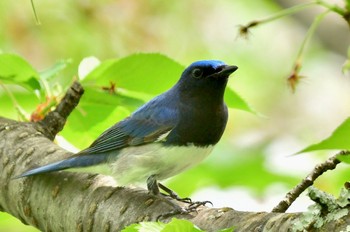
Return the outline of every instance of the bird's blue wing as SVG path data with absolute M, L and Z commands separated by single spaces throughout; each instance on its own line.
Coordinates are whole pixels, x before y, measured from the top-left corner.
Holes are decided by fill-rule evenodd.
M 163 107 L 158 109 L 146 109 L 138 113 L 134 114 L 130 117 L 116 124 L 108 129 L 102 134 L 86 149 L 78 153 L 77 155 L 90 154 L 97 154 L 109 152 L 130 146 L 136 146 L 154 142 L 173 129 L 177 122 L 176 112 L 174 110 Z
M 149 102 L 140 108 L 129 117 L 109 128 L 103 133 L 86 149 L 78 153 L 77 155 L 93 154 L 101 154 L 130 146 L 136 146 L 154 142 L 161 138 L 174 128 L 176 126 L 178 119 L 177 110 L 175 105 L 168 101 L 164 101 L 165 97 L 164 95 L 160 95 Z
M 161 138 L 174 128 L 177 123 L 178 118 L 176 108 L 171 104 L 160 101 L 162 99 L 155 98 L 147 104 L 140 108 L 129 117 L 109 128 L 103 133 L 87 148 L 67 159 L 29 170 L 16 177 L 21 177 L 34 175 L 42 173 L 56 171 L 71 168 L 80 167 L 84 167 L 101 164 L 107 162 L 111 157 L 116 158 L 118 155 L 120 149 L 130 146 L 138 146 L 144 144 L 155 142 Z

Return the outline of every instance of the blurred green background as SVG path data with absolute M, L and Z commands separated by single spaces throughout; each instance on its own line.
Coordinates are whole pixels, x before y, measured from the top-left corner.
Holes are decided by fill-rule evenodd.
M 293 95 L 286 83 L 302 41 L 314 17 L 325 9 L 317 6 L 311 7 L 293 17 L 286 17 L 251 30 L 248 40 L 238 37 L 238 26 L 271 15 L 299 1 L 248 0 L 242 1 L 219 0 L 165 1 L 108 0 L 98 1 L 87 0 L 65 1 L 33 1 L 41 24 L 36 24 L 30 1 L 0 1 L 0 48 L 2 52 L 20 54 L 39 71 L 47 69 L 61 59 L 71 59 L 71 63 L 60 75 L 60 82 L 66 85 L 77 75 L 78 65 L 85 57 L 94 56 L 101 60 L 124 57 L 139 52 L 159 52 L 186 66 L 196 60 L 218 59 L 240 67 L 228 84 L 260 114 L 254 114 L 234 109 L 230 110 L 230 118 L 224 137 L 211 156 L 199 166 L 169 180 L 166 184 L 183 196 L 190 196 L 197 200 L 211 200 L 215 207 L 228 206 L 240 210 L 269 210 L 316 165 L 334 152 L 309 153 L 291 157 L 287 156 L 330 135 L 333 130 L 350 115 L 350 84 L 349 75 L 344 75 L 341 70 L 346 58 L 347 47 L 349 43 L 349 33 L 347 25 L 338 15 L 329 14 L 321 24 L 306 51 L 302 65 L 303 78 Z M 330 193 L 337 195 L 342 184 L 350 178 L 348 168 L 343 164 L 334 171 L 323 176 L 317 181 L 316 186 Z M 37 231 L 31 227 L 22 225 L 18 220 L 4 213 L 0 213 L 0 231 Z M 19 103 L 28 112 L 33 112 L 40 101 L 27 91 L 20 88 L 13 88 Z M 8 95 L 0 87 L 0 115 L 18 120 L 18 115 Z M 306 198 L 300 198 L 291 211 L 305 210 L 309 203 Z M 116 110 L 109 118 L 115 118 L 120 118 L 120 112 Z M 80 149 L 84 146 L 66 138 L 76 147 Z M 69 134 L 74 138 L 74 131 L 63 131 L 62 135 Z M 109 126 L 101 123 L 98 128 L 102 131 Z M 329 2 L 342 4 L 343 0 Z

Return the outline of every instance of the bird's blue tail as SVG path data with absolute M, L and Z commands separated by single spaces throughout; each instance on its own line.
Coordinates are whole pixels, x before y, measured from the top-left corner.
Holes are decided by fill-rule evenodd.
M 34 175 L 44 173 L 62 170 L 70 168 L 75 168 L 91 166 L 101 164 L 107 162 L 108 156 L 108 154 L 103 154 L 93 155 L 89 154 L 91 155 L 84 155 L 76 156 L 63 160 L 29 170 L 14 178 L 15 179 Z

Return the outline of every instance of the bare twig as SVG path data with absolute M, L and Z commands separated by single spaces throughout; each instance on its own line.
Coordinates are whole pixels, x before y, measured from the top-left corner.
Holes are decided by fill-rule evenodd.
M 247 38 L 248 34 L 250 29 L 259 25 L 273 21 L 286 16 L 294 14 L 300 11 L 305 9 L 310 6 L 317 4 L 317 1 L 313 1 L 307 3 L 299 4 L 295 6 L 282 10 L 273 15 L 259 20 L 255 20 L 248 23 L 249 24 L 239 26 L 239 35 Z
M 293 93 L 295 93 L 296 89 L 296 86 L 300 80 L 303 76 L 299 74 L 301 69 L 302 65 L 303 56 L 305 52 L 305 48 L 310 41 L 320 23 L 323 19 L 331 10 L 326 10 L 326 11 L 320 14 L 315 18 L 306 35 L 300 47 L 298 52 L 297 57 L 294 63 L 294 67 L 292 71 L 292 73 L 287 79 L 288 86 L 290 86 Z
M 38 25 L 42 24 L 41 23 L 37 14 L 36 9 L 34 5 L 34 1 L 32 0 L 31 1 L 32 8 L 35 18 L 37 26 Z
M 337 160 L 340 155 L 350 155 L 350 151 L 342 151 L 337 154 L 331 157 L 324 162 L 320 164 L 316 165 L 312 172 L 290 191 L 288 192 L 283 200 L 279 202 L 279 204 L 273 208 L 272 212 L 277 213 L 281 213 L 286 212 L 286 211 L 294 201 L 298 198 L 300 194 L 313 184 L 315 180 L 325 172 L 329 170 L 335 169 L 335 168 L 341 161 Z
M 42 120 L 38 122 L 41 126 L 43 126 L 46 132 L 45 134 L 49 139 L 53 140 L 55 136 L 58 132 L 62 130 L 68 116 L 78 104 L 81 97 L 84 92 L 83 88 L 79 82 L 74 82 L 65 95 L 54 111 L 48 113 L 46 117 Z

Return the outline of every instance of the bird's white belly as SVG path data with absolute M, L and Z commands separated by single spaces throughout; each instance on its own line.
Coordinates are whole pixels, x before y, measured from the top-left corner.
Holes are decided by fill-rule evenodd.
M 134 147 L 129 147 L 121 150 L 117 160 L 110 164 L 112 174 L 116 179 L 119 184 L 126 184 L 144 181 L 151 175 L 155 175 L 157 180 L 165 179 L 175 175 L 197 164 L 209 155 L 213 148 L 213 146 L 203 147 L 196 147 L 193 145 L 172 147 L 174 146 L 166 147 L 160 145 L 162 144 L 150 144 L 142 146 Z

